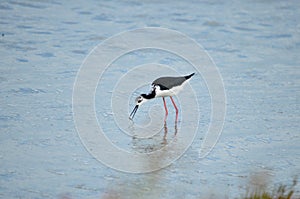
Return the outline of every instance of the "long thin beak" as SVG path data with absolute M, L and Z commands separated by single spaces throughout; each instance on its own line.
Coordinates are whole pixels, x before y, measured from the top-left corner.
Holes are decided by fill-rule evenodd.
M 136 105 L 130 115 L 129 119 L 131 119 L 131 121 L 134 117 L 134 116 L 138 109 L 139 105 Z

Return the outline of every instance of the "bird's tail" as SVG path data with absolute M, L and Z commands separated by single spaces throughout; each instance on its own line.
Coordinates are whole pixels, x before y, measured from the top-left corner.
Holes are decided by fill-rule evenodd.
M 189 79 L 196 73 L 192 73 L 192 74 L 185 76 L 184 76 L 187 81 Z

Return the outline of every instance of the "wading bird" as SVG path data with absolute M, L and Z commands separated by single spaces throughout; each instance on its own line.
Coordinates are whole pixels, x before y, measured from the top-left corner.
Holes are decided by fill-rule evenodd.
M 165 100 L 165 97 L 170 97 L 171 100 L 174 107 L 176 111 L 176 121 L 175 119 L 176 123 L 178 119 L 178 109 L 172 97 L 172 96 L 176 95 L 182 90 L 184 86 L 188 81 L 195 73 L 186 76 L 174 77 L 161 77 L 153 81 L 152 86 L 151 92 L 148 94 L 142 94 L 136 98 L 135 103 L 136 101 L 136 105 L 131 113 L 129 117 L 132 121 L 140 105 L 149 100 L 154 98 L 161 97 L 162 97 L 164 105 L 165 111 L 165 117 L 164 122 L 166 122 L 167 114 L 168 116 L 168 111 Z

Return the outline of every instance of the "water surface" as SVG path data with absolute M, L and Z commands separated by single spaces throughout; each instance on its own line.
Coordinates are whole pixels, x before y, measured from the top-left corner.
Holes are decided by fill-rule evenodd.
M 172 3 L 157 1 L 108 1 L 91 1 L 87 2 L 75 1 L 71 3 L 55 1 L 1 1 L 0 71 L 0 137 L 0 198 L 115 198 L 206 198 L 212 195 L 216 198 L 233 198 L 244 194 L 250 176 L 257 171 L 267 171 L 273 184 L 291 183 L 293 176 L 300 173 L 299 122 L 299 63 L 300 40 L 299 31 L 300 6 L 298 1 L 232 1 L 228 2 L 210 1 L 176 1 Z M 72 91 L 77 71 L 90 50 L 107 38 L 119 32 L 144 27 L 162 27 L 177 30 L 191 37 L 205 48 L 217 65 L 223 78 L 227 97 L 227 112 L 225 124 L 220 140 L 211 153 L 203 159 L 199 159 L 198 153 L 210 119 L 210 98 L 204 82 L 199 74 L 192 78 L 191 85 L 196 91 L 200 108 L 200 124 L 195 140 L 183 156 L 165 169 L 147 174 L 129 174 L 110 169 L 92 157 L 83 146 L 76 131 L 72 115 Z M 107 80 L 106 91 L 97 90 L 96 105 L 98 119 L 104 123 L 115 143 L 128 149 L 147 152 L 158 149 L 174 139 L 175 129 L 173 125 L 174 112 L 170 113 L 168 124 L 168 136 L 165 141 L 163 131 L 152 139 L 140 141 L 121 135 L 113 124 L 111 108 L 101 106 L 101 96 L 110 96 L 113 88 L 108 86 L 128 71 L 127 67 L 148 63 L 156 63 L 168 65 L 181 70 L 183 75 L 190 72 L 183 69 L 189 64 L 174 56 L 157 51 L 141 51 L 120 59 L 108 73 L 112 78 Z M 162 106 L 162 99 L 156 99 L 153 103 Z M 147 92 L 148 88 L 144 87 L 134 93 Z M 146 108 L 137 113 L 141 116 L 147 113 Z M 147 117 L 139 117 L 139 122 L 147 121 Z M 182 136 L 184 132 L 180 130 L 176 133 Z

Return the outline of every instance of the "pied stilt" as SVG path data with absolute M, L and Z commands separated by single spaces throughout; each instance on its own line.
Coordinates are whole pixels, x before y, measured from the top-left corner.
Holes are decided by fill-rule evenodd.
M 176 77 L 161 77 L 153 81 L 152 86 L 151 92 L 148 94 L 142 94 L 136 98 L 136 105 L 131 113 L 129 118 L 132 120 L 134 117 L 140 105 L 149 100 L 154 98 L 161 97 L 162 97 L 164 105 L 165 111 L 165 117 L 164 122 L 166 122 L 166 119 L 168 114 L 168 110 L 166 104 L 165 97 L 170 97 L 172 103 L 176 111 L 176 121 L 175 119 L 176 123 L 178 119 L 178 109 L 172 97 L 172 96 L 176 95 L 182 90 L 184 86 L 188 81 L 195 73 L 192 73 L 192 74 L 184 76 Z

